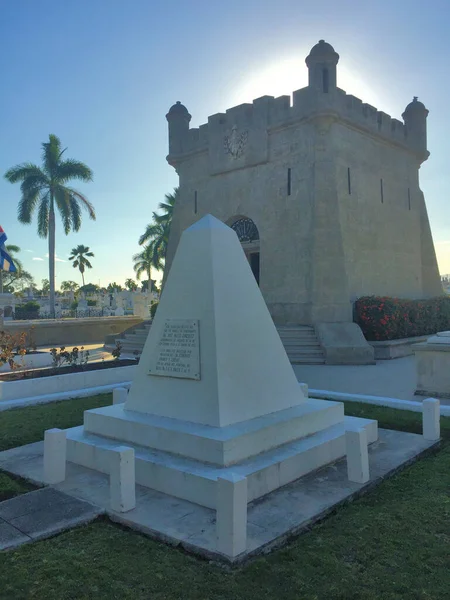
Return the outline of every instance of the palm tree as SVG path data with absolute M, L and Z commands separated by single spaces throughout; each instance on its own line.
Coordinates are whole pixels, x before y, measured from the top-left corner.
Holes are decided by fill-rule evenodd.
M 41 292 L 41 296 L 45 296 L 49 294 L 50 288 L 50 283 L 48 279 L 42 279 L 41 281 L 42 285 Z
M 49 134 L 49 141 L 42 144 L 42 155 L 43 163 L 41 167 L 31 163 L 23 163 L 8 170 L 5 174 L 5 178 L 12 183 L 21 182 L 21 198 L 18 209 L 18 218 L 20 222 L 29 224 L 37 208 L 38 233 L 40 237 L 48 238 L 49 252 L 50 313 L 54 317 L 55 309 L 55 209 L 59 210 L 66 236 L 71 230 L 78 231 L 81 225 L 81 208 L 86 209 L 91 219 L 95 220 L 95 212 L 93 206 L 82 193 L 67 185 L 70 180 L 77 179 L 86 182 L 92 181 L 93 174 L 90 168 L 83 163 L 72 159 L 62 159 L 63 155 L 66 150 L 61 148 L 61 143 L 57 135 Z
M 129 291 L 136 291 L 138 286 L 134 280 L 130 278 L 129 278 L 125 280 L 125 286 L 128 290 Z
M 62 281 L 60 287 L 61 291 L 63 292 L 72 291 L 74 292 L 78 290 L 79 286 L 76 282 L 69 280 L 65 281 Z
M 79 245 L 71 250 L 71 255 L 68 260 L 73 261 L 73 267 L 78 268 L 82 276 L 83 286 L 85 285 L 85 281 L 84 276 L 85 268 L 92 268 L 92 264 L 90 262 L 87 257 L 94 257 L 94 253 L 90 251 L 89 247 L 83 245 Z
M 16 273 L 19 277 L 23 271 L 23 265 L 19 259 L 17 258 L 16 254 L 20 252 L 21 250 L 19 246 L 11 244 L 5 244 L 5 248 L 12 260 L 14 265 L 18 271 Z M 4 282 L 3 275 L 3 271 L 4 270 L 0 269 L 0 293 L 3 293 Z
M 134 263 L 133 267 L 137 278 L 139 281 L 143 273 L 147 274 L 150 288 L 151 288 L 151 271 L 152 267 L 158 270 L 162 268 L 161 258 L 155 252 L 153 241 L 149 244 L 147 244 L 141 252 L 134 255 L 133 258 Z
M 174 205 L 177 200 L 179 196 L 179 187 L 175 187 L 173 192 L 165 195 L 165 201 L 158 204 L 158 209 L 165 211 L 161 216 L 153 212 L 155 222 L 164 225 L 164 226 L 168 224 L 169 228 L 172 220 Z
M 144 233 L 139 240 L 140 245 L 150 242 L 153 250 L 153 267 L 158 270 L 163 267 L 166 255 L 173 213 L 174 205 L 179 196 L 179 189 L 177 186 L 172 193 L 165 195 L 165 202 L 159 203 L 158 208 L 165 212 L 162 214 L 152 213 L 153 222 L 148 225 Z

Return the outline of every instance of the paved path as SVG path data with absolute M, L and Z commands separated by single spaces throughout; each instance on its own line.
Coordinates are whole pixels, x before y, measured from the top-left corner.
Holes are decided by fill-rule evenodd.
M 43 346 L 37 348 L 37 354 L 29 354 L 16 361 L 19 366 L 16 370 L 27 370 L 47 367 L 52 365 L 52 358 L 50 351 L 54 346 Z M 112 360 L 114 356 L 109 352 L 104 350 L 103 344 L 81 344 L 76 346 L 80 349 L 83 345 L 85 350 L 89 350 L 89 363 L 96 362 Z M 8 364 L 6 364 L 0 367 L 0 372 L 8 372 L 11 370 Z M 69 345 L 65 347 L 67 351 L 71 351 L 75 346 L 73 345 Z M 56 346 L 59 350 L 59 345 Z
M 0 550 L 10 549 L 25 543 L 52 536 L 62 531 L 91 521 L 105 511 L 89 503 L 70 496 L 52 488 L 42 488 L 0 503 Z

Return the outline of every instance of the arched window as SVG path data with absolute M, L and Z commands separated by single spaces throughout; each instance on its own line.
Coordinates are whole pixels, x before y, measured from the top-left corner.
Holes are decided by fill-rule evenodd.
M 247 243 L 257 241 L 259 240 L 259 233 L 257 228 L 254 222 L 250 218 L 244 217 L 235 221 L 231 226 L 231 227 L 236 233 L 241 243 Z

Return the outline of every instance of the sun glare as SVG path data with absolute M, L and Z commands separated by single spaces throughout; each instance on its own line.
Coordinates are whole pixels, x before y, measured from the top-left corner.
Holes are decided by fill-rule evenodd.
M 273 62 L 261 69 L 244 74 L 236 84 L 228 99 L 227 108 L 244 103 L 251 103 L 254 99 L 266 95 L 277 97 L 283 95 L 288 95 L 292 97 L 292 92 L 308 85 L 308 71 L 303 58 L 285 57 Z M 372 105 L 381 110 L 388 112 L 380 96 L 363 75 L 354 67 L 350 69 L 347 65 L 338 64 L 337 79 L 338 86 L 346 92 L 359 98 L 364 102 Z

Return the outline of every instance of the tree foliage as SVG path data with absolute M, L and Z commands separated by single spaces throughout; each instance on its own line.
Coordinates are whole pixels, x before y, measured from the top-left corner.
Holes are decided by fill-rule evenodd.
M 133 279 L 129 278 L 125 280 L 125 286 L 127 290 L 131 291 L 135 291 L 138 289 L 138 285 L 137 284 Z
M 86 268 L 91 269 L 92 265 L 88 258 L 94 257 L 94 253 L 90 251 L 89 247 L 82 245 L 78 245 L 77 247 L 73 248 L 69 257 L 69 261 L 72 261 L 72 265 L 74 268 L 78 268 L 82 276 L 83 286 L 85 285 L 84 273 Z
M 85 182 L 91 182 L 94 174 L 87 165 L 74 159 L 63 159 L 66 149 L 62 149 L 60 140 L 55 134 L 49 134 L 49 141 L 42 144 L 42 167 L 31 163 L 24 163 L 14 166 L 5 173 L 5 177 L 11 184 L 20 182 L 21 196 L 18 208 L 18 218 L 21 223 L 30 224 L 34 214 L 37 213 L 37 228 L 39 236 L 48 238 L 49 252 L 50 312 L 55 315 L 55 212 L 59 212 L 66 235 L 71 231 L 77 231 L 81 228 L 82 216 L 82 209 L 86 210 L 91 219 L 95 219 L 95 212 L 93 206 L 82 193 L 67 184 L 73 179 Z
M 165 201 L 159 203 L 158 208 L 163 211 L 161 214 L 154 212 L 152 214 L 152 222 L 148 224 L 144 233 L 139 240 L 140 246 L 145 244 L 151 259 L 151 266 L 157 270 L 160 270 L 164 268 L 173 214 L 174 206 L 179 196 L 179 188 L 177 187 L 173 192 L 165 195 Z

